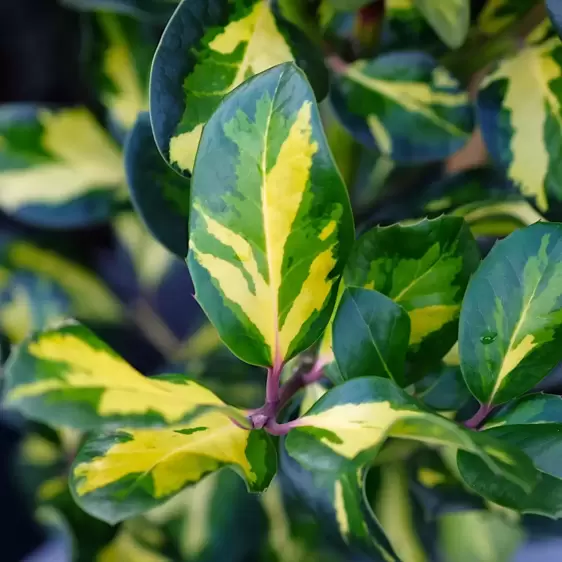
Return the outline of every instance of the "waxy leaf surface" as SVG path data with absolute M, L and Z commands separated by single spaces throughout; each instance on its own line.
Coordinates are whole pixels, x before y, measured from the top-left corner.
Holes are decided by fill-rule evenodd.
M 0 110 L 0 209 L 23 222 L 49 228 L 69 228 L 89 225 L 105 221 L 115 209 L 115 201 L 124 197 L 124 171 L 121 155 L 118 147 L 89 111 L 82 107 L 63 109 L 50 109 L 24 104 L 3 106 Z
M 347 192 L 333 160 L 323 133 L 312 90 L 303 73 L 294 64 L 283 64 L 251 79 L 229 96 L 207 124 L 201 143 L 192 184 L 192 203 L 188 262 L 196 290 L 196 297 L 225 342 L 236 355 L 250 363 L 267 366 L 286 360 L 308 347 L 319 338 L 330 318 L 342 269 L 353 241 L 353 224 Z
M 212 392 L 180 375 L 151 378 L 144 377 L 85 327 L 78 324 L 69 324 L 59 328 L 37 333 L 24 342 L 12 355 L 6 368 L 5 405 L 19 410 L 32 419 L 58 425 L 68 426 L 84 430 L 105 427 L 160 427 L 187 422 L 196 415 L 209 410 L 224 411 L 242 421 L 243 417 L 233 408 L 229 408 Z
M 80 506 L 92 515 L 111 523 L 117 522 L 148 510 L 162 503 L 189 485 L 198 482 L 206 475 L 227 466 L 234 468 L 246 481 L 249 490 L 259 492 L 267 487 L 276 471 L 276 458 L 275 449 L 269 436 L 264 431 L 249 431 L 234 425 L 230 419 L 221 412 L 208 412 L 198 416 L 189 423 L 163 429 L 121 430 L 95 437 L 87 441 L 77 456 L 72 466 L 70 479 L 73 495 Z
M 562 141 L 562 67 L 560 62 L 562 54 L 562 42 L 556 36 L 541 43 L 528 45 L 516 55 L 499 63 L 481 83 L 477 101 L 477 112 L 484 139 L 491 156 L 523 194 L 531 200 L 541 212 L 547 211 L 551 202 L 562 202 L 562 172 L 558 164 L 559 148 Z
M 441 39 L 452 49 L 460 47 L 464 42 L 468 33 L 470 25 L 470 0 L 450 0 L 446 2 L 442 2 L 438 0 L 413 0 L 415 6 L 419 9 Z
M 482 403 L 501 404 L 528 391 L 550 372 L 562 358 L 562 269 L 560 265 L 562 258 L 562 225 L 553 223 L 538 223 L 513 233 L 495 245 L 470 282 L 462 307 L 459 334 L 459 351 L 464 378 L 473 395 Z
M 459 82 L 444 68 L 440 66 L 430 57 L 420 52 L 398 52 L 382 55 L 370 61 L 358 61 L 343 68 L 338 76 L 334 93 L 334 102 L 342 121 L 359 140 L 368 146 L 374 146 L 398 163 L 410 164 L 441 160 L 457 151 L 467 142 L 473 127 L 473 116 L 467 92 L 461 89 Z
M 238 2 L 227 0 L 184 0 L 170 19 L 154 58 L 150 88 L 150 111 L 156 141 L 159 149 L 169 163 L 178 171 L 185 175 L 191 174 L 203 128 L 226 95 L 250 77 L 281 63 L 296 60 L 311 72 L 310 78 L 318 89 L 319 98 L 325 94 L 327 79 L 321 60 L 313 55 L 314 49 L 300 36 L 300 32 L 277 19 L 267 0 L 242 0 Z
M 407 311 L 411 322 L 410 341 L 410 358 L 423 363 L 436 361 L 445 355 L 456 341 L 461 302 L 470 276 L 476 269 L 479 262 L 479 251 L 467 225 L 459 217 L 442 217 L 409 225 L 396 224 L 388 227 L 375 227 L 358 239 L 346 266 L 344 277 L 346 286 L 357 286 L 375 290 L 387 296 Z
M 405 386 L 404 370 L 410 335 L 410 319 L 407 312 L 389 298 L 376 291 L 355 287 L 349 287 L 344 292 L 333 323 L 333 350 L 342 378 L 346 380 L 364 376 L 373 375 L 390 378 L 401 386 Z
M 417 402 L 388 379 L 377 377 L 350 380 L 328 392 L 302 417 L 292 423 L 293 427 L 287 436 L 286 444 L 289 454 L 308 469 L 323 472 L 337 472 L 360 468 L 373 459 L 386 439 L 390 437 L 414 440 L 463 450 L 477 456 L 494 474 L 500 474 L 516 487 L 530 490 L 534 482 L 535 470 L 530 460 L 516 449 L 479 433 L 469 431 L 438 415 L 426 412 Z
M 152 234 L 170 251 L 183 259 L 187 256 L 188 219 L 189 213 L 189 181 L 171 170 L 158 151 L 155 144 L 148 114 L 142 113 L 139 117 L 129 136 L 125 149 L 125 162 L 130 193 L 135 208 Z

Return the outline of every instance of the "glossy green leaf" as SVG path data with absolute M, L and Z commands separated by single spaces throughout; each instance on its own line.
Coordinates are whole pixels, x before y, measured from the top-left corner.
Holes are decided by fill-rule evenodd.
M 459 366 L 443 364 L 440 368 L 430 374 L 421 380 L 417 388 L 416 396 L 428 407 L 440 411 L 457 411 L 474 399 L 466 385 Z
M 336 10 L 341 11 L 352 11 L 357 10 L 373 2 L 371 0 L 327 0 Z
M 360 468 L 374 458 L 385 440 L 389 437 L 413 440 L 462 450 L 478 457 L 493 473 L 502 475 L 512 485 L 528 491 L 533 487 L 535 470 L 530 460 L 516 449 L 481 433 L 471 432 L 440 416 L 427 412 L 410 396 L 400 389 L 390 380 L 377 377 L 369 377 L 349 381 L 329 391 L 304 416 L 292 422 L 286 441 L 288 453 L 307 469 L 324 472 L 337 472 Z
M 88 513 L 111 524 L 143 512 L 163 503 L 189 485 L 198 482 L 206 475 L 227 466 L 234 468 L 246 481 L 249 490 L 260 492 L 267 487 L 276 471 L 276 458 L 275 449 L 269 436 L 264 431 L 248 431 L 237 426 L 227 417 L 219 412 L 207 412 L 198 416 L 188 424 L 179 424 L 171 428 L 131 430 L 125 429 L 99 435 L 87 441 L 78 454 L 72 466 L 70 482 L 75 501 Z
M 438 520 L 439 543 L 444 554 L 444 562 L 511 562 L 515 553 L 521 545 L 525 537 L 524 531 L 519 523 L 508 519 L 501 514 L 483 510 L 479 510 L 448 513 L 443 515 Z
M 51 250 L 37 246 L 29 242 L 16 239 L 6 241 L 0 250 L 0 259 L 6 268 L 12 271 L 30 275 L 52 286 L 59 286 L 67 296 L 70 301 L 69 311 L 74 317 L 85 320 L 108 323 L 114 323 L 123 319 L 123 307 L 105 284 L 94 275 L 93 271 L 73 262 Z
M 413 51 L 384 54 L 370 61 L 358 61 L 343 68 L 337 79 L 334 101 L 344 123 L 359 140 L 368 146 L 373 146 L 399 163 L 410 164 L 441 160 L 457 151 L 467 142 L 473 127 L 473 114 L 467 93 L 461 88 L 459 83 L 445 68 L 440 66 L 428 55 Z
M 410 335 L 410 319 L 407 312 L 400 306 L 384 295 L 376 291 L 355 287 L 349 287 L 344 292 L 333 323 L 333 345 L 334 353 L 341 375 L 344 380 L 370 375 L 390 378 L 401 386 L 405 386 L 405 363 Z
M 152 378 L 144 377 L 85 327 L 78 324 L 69 324 L 33 335 L 14 351 L 7 364 L 4 404 L 20 411 L 30 418 L 56 425 L 70 426 L 79 429 L 90 429 L 104 427 L 151 427 L 166 426 L 186 422 L 206 411 L 220 411 L 239 419 L 239 424 L 245 421 L 242 413 L 229 407 L 210 391 L 181 375 Z
M 562 88 L 559 80 L 562 75 L 562 68 L 559 61 L 562 54 L 562 44 L 556 36 L 542 43 L 527 46 L 515 56 L 499 63 L 481 83 L 477 101 L 477 111 L 484 139 L 491 156 L 523 194 L 534 202 L 540 211 L 547 211 L 550 202 L 562 201 L 562 176 L 558 166 L 559 147 L 562 140 Z
M 157 147 L 175 169 L 188 176 L 192 171 L 203 128 L 224 97 L 248 78 L 281 63 L 295 60 L 310 72 L 310 77 L 320 98 L 326 93 L 327 79 L 321 60 L 298 30 L 283 20 L 277 20 L 267 0 L 244 0 L 235 3 L 228 0 L 184 0 L 171 18 L 156 52 L 152 69 L 150 89 L 150 111 Z
M 153 54 L 157 44 L 155 35 L 150 33 L 148 27 L 128 17 L 120 17 L 113 13 L 101 12 L 97 18 L 105 39 L 102 52 L 100 56 L 99 81 L 100 98 L 112 118 L 118 125 L 122 131 L 127 131 L 133 127 L 139 113 L 148 109 L 148 85 L 150 68 Z
M 519 21 L 535 6 L 538 4 L 537 0 L 487 0 L 486 4 L 478 16 L 477 25 L 478 30 L 486 35 L 493 36 L 500 33 Z
M 470 9 L 471 5 L 470 0 L 449 0 L 445 3 L 440 0 L 414 0 L 414 4 L 422 13 L 438 35 L 450 48 L 454 49 L 460 47 L 464 42 L 468 33 L 470 25 Z
M 411 321 L 410 344 L 410 358 L 422 363 L 434 363 L 446 354 L 456 341 L 461 302 L 470 276 L 476 269 L 479 262 L 479 251 L 466 224 L 459 217 L 442 217 L 407 225 L 396 224 L 388 227 L 375 227 L 358 239 L 346 266 L 344 281 L 347 286 L 358 286 L 375 290 L 387 296 L 407 311 Z M 414 375 L 420 377 L 422 371 Z
M 463 479 L 477 492 L 499 504 L 526 513 L 534 513 L 556 518 L 562 517 L 562 471 L 559 460 L 562 449 L 562 400 L 559 396 L 544 394 L 534 394 L 522 398 L 509 404 L 487 422 L 483 433 L 515 446 L 526 453 L 530 457 L 538 471 L 538 482 L 529 495 L 522 495 L 508 483 L 489 474 L 486 468 L 478 463 L 459 455 L 459 466 Z
M 546 0 L 546 3 L 549 15 L 560 36 L 562 36 L 562 7 L 557 0 Z
M 116 200 L 124 197 L 124 170 L 119 149 L 109 135 L 98 123 L 90 112 L 82 107 L 62 109 L 51 109 L 22 104 L 3 106 L 0 110 L 0 209 L 24 222 L 50 228 L 66 228 L 89 225 L 105 221 L 114 210 Z
M 172 171 L 160 155 L 155 144 L 148 114 L 142 112 L 129 136 L 125 149 L 125 163 L 130 193 L 135 208 L 153 235 L 169 250 L 184 259 L 187 254 L 187 248 L 189 205 L 189 181 Z
M 192 209 L 190 219 L 189 266 L 196 290 L 196 297 L 225 342 L 236 355 L 250 363 L 267 366 L 287 360 L 319 339 L 330 318 L 342 269 L 353 241 L 353 224 L 347 192 L 333 161 L 324 136 L 312 89 L 301 71 L 294 64 L 283 64 L 249 80 L 226 100 L 208 123 L 203 134 L 192 184 Z
M 494 247 L 470 282 L 462 307 L 459 334 L 459 347 L 462 371 L 466 382 L 474 396 L 484 404 L 500 404 L 520 395 L 529 390 L 549 373 L 562 358 L 562 291 L 560 263 L 562 256 L 562 225 L 538 223 L 515 232 Z

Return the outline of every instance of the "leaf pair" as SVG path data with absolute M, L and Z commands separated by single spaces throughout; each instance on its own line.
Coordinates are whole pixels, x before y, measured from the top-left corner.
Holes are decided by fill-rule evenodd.
M 157 505 L 187 486 L 224 466 L 234 466 L 245 478 L 251 490 L 262 490 L 267 486 L 275 471 L 275 451 L 266 433 L 242 429 L 245 419 L 242 412 L 226 405 L 213 393 L 180 375 L 145 378 L 81 325 L 68 325 L 39 334 L 22 344 L 8 363 L 5 405 L 16 408 L 33 419 L 84 430 L 104 428 L 109 431 L 87 441 L 74 462 L 71 472 L 71 486 L 77 501 L 85 510 L 106 521 L 116 522 Z

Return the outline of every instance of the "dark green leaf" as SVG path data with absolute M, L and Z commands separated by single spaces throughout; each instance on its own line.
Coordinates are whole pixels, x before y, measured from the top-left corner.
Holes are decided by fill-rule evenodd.
M 344 290 L 333 324 L 333 350 L 340 371 L 344 380 L 371 375 L 391 378 L 401 386 L 406 386 L 404 369 L 410 334 L 410 320 L 406 311 L 387 297 L 376 291 L 354 287 Z

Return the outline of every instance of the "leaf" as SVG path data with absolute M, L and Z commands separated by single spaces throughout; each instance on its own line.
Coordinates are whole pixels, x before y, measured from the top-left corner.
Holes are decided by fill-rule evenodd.
M 148 109 L 148 87 L 149 73 L 153 54 L 156 47 L 156 38 L 147 32 L 147 28 L 138 22 L 127 17 L 120 17 L 113 13 L 102 12 L 96 17 L 105 36 L 104 50 L 100 57 L 101 68 L 98 69 L 100 83 L 99 88 L 101 100 L 122 131 L 127 131 L 133 127 L 139 113 Z
M 125 147 L 125 163 L 130 193 L 135 208 L 151 233 L 169 250 L 184 259 L 187 254 L 187 248 L 189 205 L 189 181 L 172 171 L 162 158 L 155 145 L 148 113 L 141 113 L 138 118 Z
M 459 334 L 459 347 L 461 366 L 466 383 L 472 393 L 480 402 L 495 405 L 503 403 L 528 391 L 548 374 L 562 358 L 562 313 L 561 309 L 562 289 L 559 263 L 562 258 L 562 225 L 538 223 L 515 232 L 494 247 L 471 280 L 462 307 Z
M 245 422 L 242 413 L 227 406 L 212 392 L 180 375 L 152 378 L 144 377 L 85 327 L 78 324 L 70 324 L 36 334 L 24 342 L 11 356 L 6 367 L 5 405 L 23 412 L 29 418 L 55 425 L 64 425 L 85 430 L 103 427 L 156 427 L 183 423 L 208 410 L 220 410 L 236 418 L 241 423 Z
M 562 54 L 562 43 L 555 37 L 541 43 L 527 46 L 516 55 L 499 63 L 481 83 L 477 100 L 477 113 L 486 145 L 495 163 L 503 170 L 524 196 L 532 200 L 541 212 L 547 211 L 551 202 L 562 200 L 562 176 L 557 165 L 559 146 L 562 141 L 562 112 L 561 108 L 562 92 L 558 83 L 562 73 L 559 61 Z
M 460 149 L 468 140 L 473 127 L 473 114 L 467 93 L 461 89 L 459 82 L 443 67 L 439 66 L 431 57 L 421 52 L 410 51 L 385 54 L 369 61 L 362 60 L 346 66 L 337 78 L 333 101 L 343 122 L 360 141 L 368 146 L 373 146 L 396 162 L 402 164 L 424 163 L 443 159 Z
M 73 495 L 78 504 L 88 513 L 111 524 L 131 517 L 159 505 L 189 485 L 198 482 L 205 476 L 226 466 L 234 468 L 246 481 L 249 491 L 263 491 L 268 485 L 275 472 L 276 459 L 274 446 L 269 436 L 264 431 L 248 431 L 237 426 L 221 412 L 207 412 L 198 416 L 188 424 L 183 424 L 167 429 L 118 430 L 112 433 L 102 434 L 87 441 L 78 454 L 72 466 L 70 482 Z
M 103 222 L 113 213 L 116 200 L 124 196 L 124 172 L 119 148 L 86 108 L 80 107 L 56 110 L 22 104 L 3 106 L 0 110 L 0 209 L 23 222 L 48 228 L 71 228 L 90 225 Z
M 155 55 L 152 69 L 150 89 L 150 110 L 155 139 L 159 150 L 175 169 L 186 175 L 192 172 L 198 146 L 204 125 L 211 117 L 224 97 L 248 78 L 283 62 L 296 60 L 308 71 L 320 98 L 325 95 L 327 79 L 321 60 L 296 28 L 286 28 L 287 24 L 277 20 L 267 0 L 244 0 L 234 3 L 227 0 L 184 0 L 170 19 Z
M 558 34 L 562 36 L 562 6 L 555 0 L 546 0 L 546 4 L 550 18 L 558 32 Z
M 95 562 L 111 562 L 135 560 L 137 562 L 172 562 L 169 558 L 146 546 L 140 543 L 131 532 L 123 528 L 117 534 L 113 540 L 100 551 Z
M 438 520 L 439 543 L 445 556 L 444 562 L 510 562 L 521 545 L 525 537 L 523 530 L 517 522 L 510 521 L 500 514 L 485 510 L 475 510 L 443 514 Z
M 134 212 L 120 214 L 115 220 L 113 224 L 117 239 L 125 247 L 132 262 L 136 275 L 139 284 L 144 291 L 155 291 L 160 285 L 175 263 L 174 256 L 155 239 L 140 221 Z
M 464 381 L 461 370 L 458 366 L 450 366 L 443 364 L 435 371 L 420 381 L 416 394 L 417 398 L 421 400 L 426 406 L 432 409 L 440 411 L 458 411 L 473 399 L 473 398 Z
M 334 164 L 323 133 L 313 93 L 302 72 L 292 64 L 284 64 L 251 79 L 226 100 L 205 127 L 192 184 L 192 202 L 188 264 L 196 290 L 196 297 L 226 344 L 237 356 L 249 363 L 268 366 L 287 360 L 308 347 L 319 338 L 330 318 L 342 269 L 353 239 L 353 223 L 346 189 Z
M 288 453 L 309 470 L 334 473 L 359 469 L 374 458 L 387 437 L 407 439 L 464 450 L 476 456 L 494 473 L 502 475 L 512 486 L 528 490 L 534 485 L 535 470 L 529 459 L 517 449 L 504 444 L 481 433 L 471 432 L 440 416 L 424 411 L 417 402 L 388 379 L 376 377 L 370 377 L 351 380 L 329 391 L 304 416 L 290 423 L 292 428 L 286 439 Z
M 488 0 L 478 16 L 477 25 L 478 30 L 486 35 L 494 36 L 505 30 L 515 23 L 519 21 L 537 4 L 536 0 Z
M 449 0 L 447 3 L 440 0 L 414 0 L 414 4 L 422 13 L 438 35 L 451 49 L 459 48 L 465 42 L 470 26 L 470 0 Z
M 0 330 L 9 338 L 11 343 L 19 343 L 34 330 L 42 329 L 52 322 L 60 321 L 71 314 L 71 303 L 68 295 L 59 284 L 25 271 L 7 271 L 0 270 Z
M 333 326 L 333 345 L 335 357 L 340 371 L 344 380 L 370 375 L 374 375 L 392 379 L 401 386 L 405 386 L 405 361 L 410 335 L 410 319 L 406 311 L 387 297 L 375 291 L 355 287 L 351 287 L 345 290 L 336 314 Z
M 61 291 L 65 293 L 70 302 L 70 310 L 73 316 L 85 320 L 114 323 L 121 320 L 123 315 L 123 307 L 105 284 L 96 277 L 92 271 L 50 250 L 33 245 L 29 242 L 16 239 L 9 240 L 0 249 L 0 259 L 6 268 L 35 277 L 48 285 L 60 287 Z
M 359 9 L 370 4 L 374 0 L 328 0 L 331 5 L 338 11 L 354 11 Z
M 461 302 L 470 276 L 476 269 L 479 262 L 479 251 L 464 221 L 457 217 L 441 217 L 407 225 L 397 224 L 387 227 L 375 227 L 358 239 L 346 266 L 344 281 L 347 286 L 356 286 L 373 289 L 389 297 L 408 312 L 411 323 L 409 359 L 419 364 L 434 363 L 446 354 L 456 341 Z M 424 374 L 418 371 L 417 376 Z

